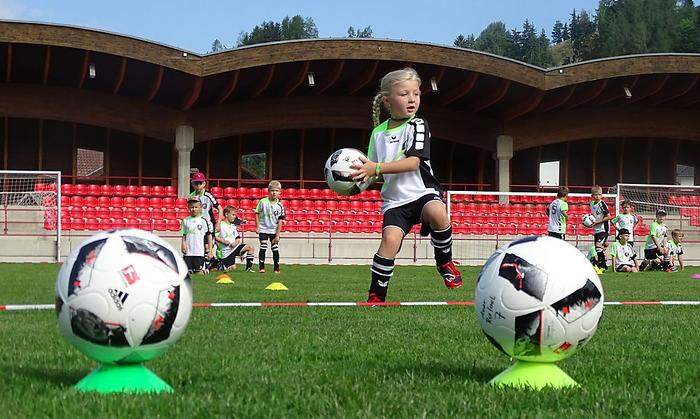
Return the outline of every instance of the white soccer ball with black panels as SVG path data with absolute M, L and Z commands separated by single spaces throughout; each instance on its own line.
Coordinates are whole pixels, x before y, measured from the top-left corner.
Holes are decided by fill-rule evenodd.
M 591 214 L 585 214 L 582 218 L 582 222 L 585 227 L 592 227 L 592 226 L 595 221 L 595 216 Z
M 349 175 L 356 170 L 350 167 L 355 163 L 362 164 L 360 157 L 366 157 L 361 151 L 351 148 L 344 148 L 336 151 L 326 160 L 324 171 L 324 176 L 329 187 L 337 193 L 344 196 L 355 195 L 365 190 L 371 185 L 371 181 L 361 182 L 354 181 Z
M 56 307 L 59 329 L 66 339 L 87 356 L 102 363 L 138 363 L 161 355 L 181 337 L 188 322 L 192 308 L 192 289 L 185 262 L 169 244 L 153 234 L 140 230 L 131 229 L 100 233 L 90 238 L 72 252 L 58 273 L 56 284 Z
M 513 242 L 497 250 L 487 261 L 478 277 L 475 298 L 476 314 L 483 331 L 491 343 L 507 355 L 525 361 L 552 362 L 568 358 L 590 340 L 594 334 L 603 310 L 604 297 L 601 282 L 591 264 L 578 249 L 562 240 L 544 236 L 529 236 Z

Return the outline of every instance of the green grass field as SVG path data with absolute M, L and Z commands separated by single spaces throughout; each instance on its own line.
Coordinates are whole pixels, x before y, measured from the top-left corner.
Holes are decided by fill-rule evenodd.
M 312 416 L 339 417 L 472 417 L 596 416 L 699 417 L 700 401 L 697 390 L 700 379 L 700 306 L 606 306 L 596 335 L 584 349 L 559 365 L 583 387 L 561 391 L 496 390 L 485 384 L 511 362 L 487 342 L 477 324 L 473 306 L 440 306 L 434 307 L 195 308 L 184 338 L 164 356 L 146 364 L 176 389 L 173 395 L 103 395 L 78 393 L 71 387 L 94 368 L 95 364 L 71 347 L 58 333 L 54 311 L 0 312 L 0 412 L 3 417 L 81 416 L 104 417 L 205 417 L 210 415 L 240 417 L 289 417 Z M 282 275 L 233 272 L 234 285 L 216 285 L 215 274 L 194 279 L 195 302 L 269 301 L 362 301 L 369 282 L 368 267 L 284 266 Z M 678 273 L 603 274 L 606 300 L 700 300 L 700 281 L 689 277 L 700 268 Z M 398 267 L 390 289 L 389 300 L 414 301 L 472 300 L 477 268 L 463 267 L 465 286 L 457 290 L 446 290 L 432 267 Z M 0 264 L 0 304 L 52 303 L 57 264 Z M 264 291 L 264 287 L 276 280 L 284 283 L 290 291 Z

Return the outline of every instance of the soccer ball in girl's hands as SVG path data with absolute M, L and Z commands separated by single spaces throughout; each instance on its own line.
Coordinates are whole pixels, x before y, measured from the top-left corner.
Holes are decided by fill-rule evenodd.
M 351 148 L 344 148 L 334 152 L 327 160 L 325 164 L 324 173 L 327 184 L 333 190 L 340 195 L 355 195 L 363 191 L 372 184 L 372 181 L 358 182 L 353 180 L 349 175 L 356 170 L 350 167 L 356 163 L 362 165 L 360 157 L 367 158 L 361 151 Z
M 587 214 L 582 217 L 582 222 L 585 227 L 592 227 L 592 226 L 595 221 L 595 216 L 594 216 L 591 214 Z
M 601 283 L 591 264 L 578 249 L 562 240 L 543 236 L 529 236 L 513 242 L 497 250 L 487 261 L 478 277 L 475 295 L 476 314 L 483 331 L 491 343 L 509 356 L 526 361 L 553 362 L 569 357 L 585 344 L 594 334 L 603 310 L 604 297 Z
M 72 252 L 58 273 L 56 284 L 56 306 L 59 328 L 65 338 L 79 350 L 92 359 L 105 363 L 133 363 L 145 361 L 161 355 L 180 338 L 188 322 L 192 307 L 192 290 L 185 263 L 176 251 L 164 241 L 153 234 L 141 230 L 131 229 L 100 233 L 90 238 Z

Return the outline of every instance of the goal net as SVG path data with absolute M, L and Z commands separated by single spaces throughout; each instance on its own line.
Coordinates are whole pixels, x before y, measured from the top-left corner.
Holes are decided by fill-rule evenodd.
M 481 264 L 499 247 L 522 236 L 547 234 L 548 217 L 546 213 L 547 206 L 556 198 L 556 193 L 459 191 L 448 191 L 447 207 L 455 235 L 453 246 L 453 257 L 465 264 Z M 591 194 L 570 193 L 568 201 L 569 205 L 566 241 L 576 246 L 586 254 L 593 243 L 592 230 L 582 225 L 582 216 L 590 213 Z M 603 198 L 610 208 L 611 214 L 615 212 L 615 194 L 604 194 Z
M 61 239 L 61 173 L 56 171 L 16 171 L 0 170 L 0 208 L 3 212 L 1 234 L 7 237 L 27 236 L 32 237 L 44 237 L 55 241 L 55 251 L 56 261 L 60 261 Z M 10 240 L 4 240 L 1 249 L 12 245 Z M 32 252 L 28 250 L 27 256 L 30 256 Z M 0 257 L 3 253 L 0 249 Z
M 623 201 L 630 202 L 636 214 L 651 223 L 655 218 L 656 210 L 664 210 L 667 214 L 665 222 L 669 229 L 681 229 L 685 235 L 685 241 L 691 243 L 700 239 L 700 186 L 638 184 L 619 184 L 617 188 L 617 195 L 616 200 L 619 209 Z

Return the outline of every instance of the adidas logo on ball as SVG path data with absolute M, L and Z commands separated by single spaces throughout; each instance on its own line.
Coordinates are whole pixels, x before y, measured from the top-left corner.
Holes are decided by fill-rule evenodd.
M 109 289 L 109 293 L 113 300 L 118 310 L 123 310 L 123 305 L 127 299 L 129 295 L 128 293 L 114 289 Z

